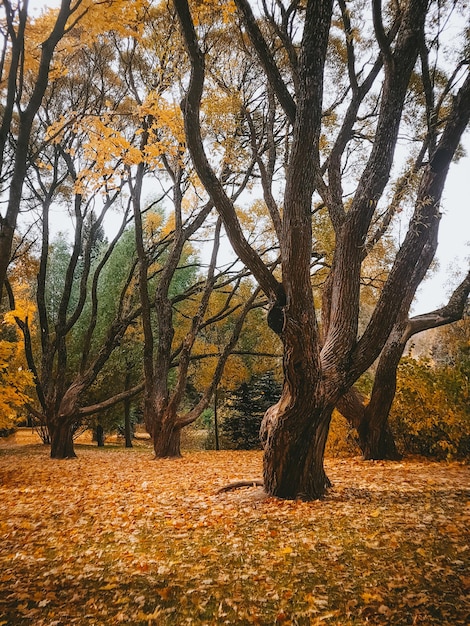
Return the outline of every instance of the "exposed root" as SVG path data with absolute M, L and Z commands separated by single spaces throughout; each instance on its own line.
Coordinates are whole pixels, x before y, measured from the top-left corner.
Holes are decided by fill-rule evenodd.
M 218 489 L 216 493 L 222 493 L 234 490 L 245 487 L 264 486 L 264 482 L 259 479 L 254 479 L 252 480 L 243 480 L 230 483 Z

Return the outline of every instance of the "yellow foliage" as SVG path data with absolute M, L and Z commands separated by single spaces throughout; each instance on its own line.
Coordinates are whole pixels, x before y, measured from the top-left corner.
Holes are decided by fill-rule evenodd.
M 469 402 L 470 393 L 466 371 L 456 366 L 436 365 L 426 359 L 416 360 L 408 357 L 402 359 L 397 376 L 397 390 L 390 417 L 392 427 L 398 440 L 406 451 L 441 458 L 468 458 L 470 437 Z
M 67 33 L 60 42 L 60 55 L 63 57 L 77 49 L 93 43 L 100 34 L 114 32 L 123 37 L 139 36 L 143 30 L 144 24 L 143 15 L 149 5 L 148 0 L 109 0 L 97 2 L 93 0 L 83 0 L 79 5 L 78 9 L 71 14 L 66 27 Z M 38 70 L 42 43 L 47 40 L 55 25 L 59 9 L 52 8 L 41 12 L 39 16 L 29 21 L 26 29 L 25 73 L 31 72 L 36 74 Z M 50 76 L 51 82 L 67 74 L 67 66 L 56 56 L 53 61 Z
M 29 320 L 33 319 L 36 309 L 34 304 L 29 300 L 25 297 L 20 295 L 21 296 L 16 298 L 16 309 L 7 312 L 4 316 L 4 322 L 13 325 L 15 324 L 15 317 L 24 322 L 28 319 Z
M 177 153 L 179 146 L 185 144 L 184 123 L 180 107 L 175 102 L 170 102 L 159 93 L 155 91 L 151 91 L 139 109 L 139 114 L 141 118 L 149 116 L 152 120 L 151 128 L 153 132 L 152 140 L 146 148 L 146 152 L 147 158 L 157 157 L 166 152 Z
M 30 400 L 27 394 L 27 389 L 32 383 L 32 374 L 27 370 L 23 369 L 23 365 L 21 343 L 0 340 L 0 429 L 4 429 L 12 427 L 17 419 L 18 411 L 24 404 Z
M 161 233 L 162 225 L 163 221 L 163 217 L 161 213 L 151 212 L 146 215 L 145 219 L 144 228 L 147 235 L 148 236 L 153 239 L 159 234 Z
M 231 355 L 227 361 L 221 381 L 221 386 L 227 390 L 233 390 L 239 387 L 243 382 L 249 380 L 250 374 L 246 365 L 240 356 L 236 355 Z
M 249 371 L 240 356 L 236 355 L 231 355 L 226 363 L 220 385 L 227 390 L 233 390 L 240 386 L 241 383 L 249 379 Z M 196 389 L 203 390 L 209 386 L 212 382 L 218 361 L 218 357 L 214 356 L 205 358 L 195 362 L 192 368 L 191 375 L 191 379 Z M 223 348 L 213 344 L 198 342 L 193 353 L 198 354 L 217 354 Z
M 217 22 L 228 23 L 236 11 L 235 3 L 231 0 L 193 0 L 190 5 L 194 23 L 197 26 L 204 24 L 213 24 Z

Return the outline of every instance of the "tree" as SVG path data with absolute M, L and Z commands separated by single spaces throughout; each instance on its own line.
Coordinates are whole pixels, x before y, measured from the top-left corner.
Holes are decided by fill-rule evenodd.
M 354 30 L 351 21 L 351 3 L 339 2 L 340 16 L 334 15 L 332 0 L 311 0 L 304 3 L 263 5 L 265 20 L 261 28 L 247 0 L 235 0 L 237 22 L 244 38 L 249 41 L 290 129 L 288 153 L 284 155 L 285 181 L 281 214 L 271 202 L 270 210 L 276 217 L 283 279 L 278 280 L 245 238 L 235 209 L 210 161 L 202 135 L 200 111 L 209 54 L 204 29 L 194 23 L 187 0 L 174 0 L 191 64 L 189 85 L 183 104 L 186 139 L 196 170 L 209 196 L 222 217 L 233 248 L 258 281 L 271 303 L 268 324 L 282 338 L 284 355 L 284 384 L 280 400 L 265 415 L 264 485 L 268 493 L 282 498 L 320 498 L 330 484 L 323 467 L 324 449 L 333 407 L 381 353 L 396 323 L 407 310 L 436 250 L 440 200 L 449 167 L 470 117 L 470 71 L 461 58 L 455 68 L 453 87 L 442 92 L 447 108 L 441 107 L 439 121 L 427 120 L 433 132 L 425 148 L 428 158 L 421 169 L 409 227 L 365 330 L 358 336 L 361 266 L 383 217 L 391 218 L 383 208 L 400 130 L 416 103 L 410 95 L 417 71 L 417 60 L 421 50 L 420 94 L 433 101 L 437 84 L 432 82 L 426 55 L 426 29 L 432 27 L 435 8 L 423 0 L 390 3 L 383 10 L 380 0 L 373 0 L 371 14 L 357 13 L 363 24 L 372 23 L 373 29 Z M 335 233 L 335 251 L 322 298 L 321 326 L 314 306 L 310 273 L 312 254 L 312 202 L 315 197 L 325 206 Z M 344 80 L 330 81 L 327 95 L 324 86 L 338 68 L 329 66 L 328 47 L 336 33 L 337 16 L 342 26 L 346 49 L 342 64 Z M 335 138 L 325 143 L 322 133 L 331 117 L 334 121 Z M 262 31 L 269 28 L 270 39 Z M 233 28 L 233 40 L 239 31 Z M 352 194 L 346 205 L 346 193 Z
M 447 304 L 436 310 L 397 322 L 380 356 L 375 373 L 370 399 L 366 401 L 364 397 L 353 388 L 338 403 L 338 408 L 358 432 L 360 446 L 365 459 L 385 459 L 396 460 L 400 458 L 388 420 L 389 415 L 395 395 L 397 382 L 397 369 L 406 346 L 410 339 L 420 332 L 454 323 L 462 318 L 470 289 L 470 273 L 468 273 L 462 282 L 454 291 Z
M 225 437 L 238 449 L 253 449 L 261 447 L 259 433 L 263 416 L 268 408 L 277 401 L 281 391 L 280 384 L 275 380 L 272 371 L 242 384 L 226 398 L 224 405 L 224 420 L 222 426 L 222 431 Z
M 35 290 L 37 306 L 39 337 L 35 343 L 30 320 L 21 321 L 29 367 L 33 373 L 38 406 L 34 407 L 37 419 L 48 427 L 51 438 L 51 457 L 58 458 L 74 456 L 73 431 L 87 417 L 124 400 L 141 389 L 138 384 L 129 389 L 106 390 L 106 395 L 93 396 L 108 359 L 119 346 L 128 329 L 139 316 L 139 306 L 134 287 L 136 264 L 135 249 L 128 255 L 104 286 L 103 279 L 114 251 L 129 222 L 130 203 L 122 194 L 126 179 L 121 180 L 119 166 L 125 146 L 117 146 L 112 137 L 104 142 L 105 129 L 97 121 L 115 101 L 122 103 L 123 89 L 115 71 L 107 66 L 113 49 L 101 36 L 87 50 L 63 44 L 59 61 L 68 62 L 68 71 L 57 76 L 44 95 L 44 105 L 39 111 L 31 143 L 31 161 L 23 203 L 30 208 L 29 215 L 39 212 L 41 250 Z M 59 206 L 66 207 L 73 218 L 72 242 L 60 240 L 51 246 L 51 212 Z M 110 241 L 103 239 L 103 222 L 113 209 L 117 231 Z M 131 121 L 124 102 L 116 117 L 122 123 Z M 71 30 L 68 37 L 74 39 L 77 31 Z M 101 160 L 96 159 L 96 145 L 99 149 Z M 108 289 L 110 298 L 102 297 Z
M 15 4 L 5 0 L 2 3 L 3 31 L 1 75 L 5 105 L 1 109 L 2 117 L 0 131 L 0 173 L 3 186 L 8 182 L 9 194 L 6 212 L 0 221 L 1 234 L 0 241 L 0 298 L 5 280 L 22 198 L 23 184 L 29 164 L 29 146 L 34 122 L 48 85 L 51 67 L 56 47 L 70 26 L 69 20 L 75 23 L 80 19 L 80 7 L 82 0 L 63 0 L 48 32 L 44 32 L 43 37 L 39 43 L 40 57 L 31 59 L 26 50 L 26 44 L 31 28 L 28 17 L 28 1 L 22 1 Z M 8 158 L 5 159 L 8 139 L 13 139 Z M 29 84 L 25 79 L 26 75 L 34 77 Z
M 235 262 L 219 269 L 218 255 L 222 233 L 221 221 L 212 219 L 212 203 L 199 201 L 200 186 L 190 165 L 184 143 L 182 117 L 177 104 L 180 98 L 178 85 L 188 63 L 183 59 L 176 19 L 163 3 L 149 8 L 148 17 L 142 34 L 125 43 L 120 58 L 130 93 L 138 106 L 139 142 L 134 144 L 134 156 L 124 160 L 129 179 L 136 231 L 136 247 L 139 258 L 139 290 L 141 302 L 144 343 L 143 363 L 145 376 L 144 417 L 146 428 L 152 437 L 156 457 L 180 456 L 180 430 L 195 420 L 206 408 L 221 378 L 230 355 L 239 337 L 244 319 L 257 300 L 258 289 L 251 290 L 245 302 L 237 294 L 243 290 L 243 280 L 247 274 L 246 269 L 233 269 Z M 159 172 L 160 181 L 165 181 L 171 218 L 163 224 L 153 225 L 145 221 L 144 181 L 150 171 Z M 211 121 L 210 131 L 227 141 L 236 123 L 235 107 L 221 97 L 215 103 L 208 100 L 208 117 Z M 236 319 L 224 345 L 210 346 L 210 354 L 197 354 L 201 344 L 209 345 L 200 337 L 209 333 L 208 329 L 232 314 Z M 248 179 L 245 173 L 238 174 L 235 166 L 238 160 L 247 160 L 232 149 L 230 159 L 225 159 L 225 184 L 235 200 L 246 187 Z M 186 393 L 194 360 L 200 365 L 202 357 L 207 362 L 215 358 L 211 378 L 202 386 L 192 404 Z M 202 232 L 203 226 L 208 240 L 213 239 L 213 250 L 204 273 L 193 251 L 192 240 Z M 199 269 L 181 291 L 175 288 L 180 282 L 188 262 Z M 153 249 L 165 251 L 152 257 Z

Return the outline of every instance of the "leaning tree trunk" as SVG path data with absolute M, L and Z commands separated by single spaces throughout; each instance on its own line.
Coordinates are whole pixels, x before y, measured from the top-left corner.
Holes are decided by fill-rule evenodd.
M 76 456 L 74 448 L 73 435 L 73 424 L 69 421 L 60 420 L 49 429 L 51 433 L 51 458 L 56 459 L 60 459 L 75 458 Z
M 398 460 L 402 458 L 396 447 L 395 441 L 388 420 L 391 407 L 395 396 L 397 369 L 405 347 L 407 338 L 405 331 L 408 321 L 407 316 L 403 315 L 393 329 L 384 347 L 377 365 L 370 401 L 365 408 L 362 418 L 357 428 L 364 460 Z
M 366 399 L 360 392 L 353 388 L 341 397 L 336 405 L 337 409 L 357 433 L 357 442 L 365 460 L 400 460 L 402 456 L 397 449 L 394 437 L 388 419 L 390 408 L 393 401 L 395 390 L 395 373 L 391 373 L 391 377 L 387 384 L 383 380 L 383 386 L 375 386 L 370 402 L 366 404 Z

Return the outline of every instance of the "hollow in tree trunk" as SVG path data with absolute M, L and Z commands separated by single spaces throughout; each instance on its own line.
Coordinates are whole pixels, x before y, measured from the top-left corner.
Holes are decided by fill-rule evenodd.
M 74 449 L 73 432 L 72 423 L 65 421 L 55 424 L 53 428 L 50 428 L 51 434 L 51 458 L 58 459 L 75 458 L 76 456 Z

